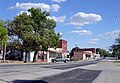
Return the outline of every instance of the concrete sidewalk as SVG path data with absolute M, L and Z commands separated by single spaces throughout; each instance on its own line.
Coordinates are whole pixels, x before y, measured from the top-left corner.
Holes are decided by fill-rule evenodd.
M 24 63 L 24 61 L 14 61 L 6 60 L 6 62 L 4 64 L 2 60 L 0 60 L 0 65 L 17 65 L 17 64 L 21 65 L 26 64 L 26 65 L 29 64 L 33 65 L 31 64 L 49 64 L 51 62 L 28 62 Z

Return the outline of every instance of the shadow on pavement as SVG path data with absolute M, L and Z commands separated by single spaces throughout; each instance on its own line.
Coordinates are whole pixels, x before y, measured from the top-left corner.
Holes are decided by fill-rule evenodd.
M 95 79 L 102 71 L 103 70 L 94 70 L 80 69 L 81 68 L 77 69 L 66 72 L 52 76 L 41 78 L 43 79 L 39 78 L 36 78 L 39 80 L 15 80 L 11 82 L 13 83 L 92 83 L 93 79 L 94 81 Z
M 46 82 L 42 80 L 14 80 L 16 81 L 12 81 L 12 83 L 48 83 L 50 82 Z
M 94 81 L 95 79 L 102 71 L 103 70 L 94 70 L 81 69 L 77 69 L 70 71 L 66 72 L 56 75 L 49 77 L 45 77 L 40 80 L 44 80 L 50 83 L 92 83 L 93 79 Z

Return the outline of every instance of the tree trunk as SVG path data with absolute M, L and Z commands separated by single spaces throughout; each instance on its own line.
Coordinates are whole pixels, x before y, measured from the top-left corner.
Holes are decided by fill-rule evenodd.
M 25 51 L 25 62 L 24 60 L 25 63 L 28 62 L 28 51 Z
M 43 52 L 43 63 L 44 61 L 44 50 Z
M 5 60 L 6 50 L 6 42 L 3 46 L 3 61 L 5 64 Z
M 36 50 L 34 54 L 33 62 L 34 62 L 38 61 L 36 59 L 37 53 L 38 55 L 38 50 Z

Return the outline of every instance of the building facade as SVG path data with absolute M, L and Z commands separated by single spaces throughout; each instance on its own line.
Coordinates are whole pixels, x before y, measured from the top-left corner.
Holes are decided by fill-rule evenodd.
M 76 47 L 72 49 L 72 53 L 70 54 L 72 54 L 72 58 L 80 60 L 83 59 L 81 60 L 91 59 L 95 57 L 96 53 L 96 49 L 94 48 L 81 48 L 83 49 Z
M 48 48 L 48 49 L 47 53 L 46 51 L 40 51 L 38 52 L 38 56 L 35 58 L 37 58 L 37 62 L 51 62 L 51 58 L 52 59 L 58 56 L 65 57 L 67 57 L 68 53 L 67 48 L 67 41 L 62 39 L 59 41 L 59 44 L 56 49 L 52 48 Z

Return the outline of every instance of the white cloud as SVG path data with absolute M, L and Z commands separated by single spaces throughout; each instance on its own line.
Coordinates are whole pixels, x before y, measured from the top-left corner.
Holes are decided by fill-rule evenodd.
M 56 4 L 51 5 L 51 6 L 47 4 L 43 3 L 19 3 L 17 2 L 15 6 L 10 7 L 10 9 L 20 9 L 25 11 L 33 7 L 34 8 L 39 8 L 43 11 L 48 11 L 49 13 L 50 10 L 54 11 L 58 11 L 60 8 L 60 6 Z
M 63 23 L 66 17 L 67 16 L 61 16 L 57 17 L 53 16 L 52 17 L 48 17 L 48 18 L 53 19 L 58 23 Z
M 89 31 L 85 30 L 75 30 L 68 33 L 75 33 L 81 35 L 91 35 L 93 34 Z
M 61 2 L 66 2 L 66 0 L 51 0 L 54 2 L 60 3 Z
M 90 45 L 97 45 L 99 43 L 95 42 L 90 41 L 90 42 L 87 43 Z
M 21 11 L 16 15 L 19 15 L 23 13 L 24 12 L 28 14 L 26 15 L 30 15 L 30 12 L 26 11 Z
M 82 27 L 75 27 L 75 29 L 82 29 Z
M 100 41 L 100 39 L 91 39 L 92 42 L 96 42 Z
M 69 24 L 77 26 L 83 26 L 89 24 L 91 24 L 98 21 L 102 20 L 102 17 L 99 15 L 91 13 L 88 14 L 83 12 L 78 12 L 78 13 L 72 16 L 71 19 L 71 20 Z
M 87 43 L 90 45 L 97 45 L 100 40 L 101 39 L 92 39 Z
M 98 36 L 102 36 L 100 37 L 108 39 L 113 38 L 118 38 L 118 37 L 120 34 L 120 30 L 114 30 L 114 31 L 103 33 L 105 34 L 101 34 Z
M 61 7 L 57 4 L 52 4 L 51 6 L 51 10 L 54 11 L 58 11 L 60 8 Z

